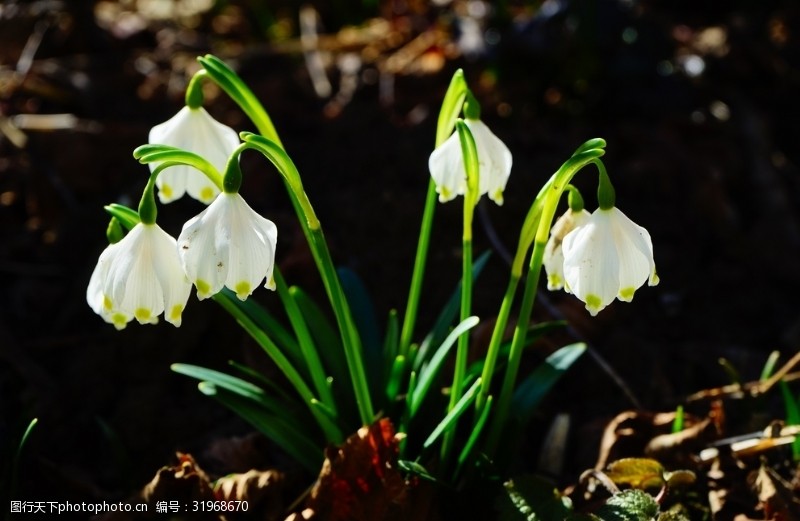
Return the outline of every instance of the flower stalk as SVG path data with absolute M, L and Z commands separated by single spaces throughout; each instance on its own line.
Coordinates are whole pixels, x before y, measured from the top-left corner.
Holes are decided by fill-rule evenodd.
M 508 364 L 495 409 L 495 415 L 487 440 L 487 450 L 490 455 L 495 452 L 508 416 L 512 395 L 516 382 L 528 327 L 542 269 L 544 253 L 555 212 L 561 197 L 573 177 L 585 166 L 597 163 L 604 152 L 605 141 L 599 139 L 591 140 L 580 147 L 572 157 L 563 164 L 539 194 L 537 200 L 541 199 L 541 212 L 535 224 L 535 233 L 527 277 L 509 354 Z M 590 143 L 595 147 L 588 147 Z
M 429 180 L 422 220 L 407 303 L 402 325 L 399 343 L 399 354 L 408 359 L 409 351 L 418 313 L 419 302 L 423 283 L 431 234 L 437 199 L 436 184 L 432 178 Z M 460 68 L 454 74 L 446 92 L 438 118 L 435 144 L 435 148 L 441 146 L 451 135 L 468 91 L 463 72 Z

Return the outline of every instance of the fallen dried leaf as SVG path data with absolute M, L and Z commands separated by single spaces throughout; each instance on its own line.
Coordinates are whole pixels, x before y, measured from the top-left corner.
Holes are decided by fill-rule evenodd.
M 383 419 L 367 427 L 363 427 L 355 434 L 349 437 L 341 447 L 328 447 L 320 475 L 311 493 L 305 509 L 301 514 L 294 514 L 287 519 L 304 520 L 310 519 L 332 521 L 366 521 L 391 519 L 391 515 L 397 515 L 407 498 L 408 485 L 397 468 L 398 441 L 391 423 L 388 419 Z

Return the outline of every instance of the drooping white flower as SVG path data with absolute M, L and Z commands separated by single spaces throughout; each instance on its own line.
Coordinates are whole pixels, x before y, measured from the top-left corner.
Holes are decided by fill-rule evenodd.
M 616 298 L 628 302 L 632 300 L 635 291 L 646 281 L 652 286 L 658 283 L 653 254 L 653 245 L 648 231 L 633 222 L 615 207 L 605 210 L 598 208 L 585 224 L 575 229 L 564 237 L 562 246 L 564 259 L 564 276 L 566 287 L 586 304 L 586 309 L 594 316 Z
M 481 120 L 467 118 L 465 123 L 471 132 L 476 145 L 479 165 L 479 182 L 480 196 L 487 194 L 497 205 L 503 205 L 503 193 L 509 177 L 512 164 L 512 156 L 510 151 L 502 141 L 494 135 Z M 440 202 L 446 202 L 466 192 L 466 175 L 458 132 L 454 132 L 444 143 L 433 151 L 429 159 L 429 170 L 434 180 Z
M 165 232 L 156 224 L 139 223 L 120 241 L 107 247 L 101 254 L 87 288 L 87 302 L 94 311 L 118 329 L 122 329 L 134 318 L 141 323 L 157 323 L 159 315 L 163 312 L 166 320 L 176 326 L 180 326 L 182 314 L 192 287 L 181 266 L 175 239 Z
M 562 248 L 562 244 L 565 236 L 573 230 L 585 224 L 590 219 L 590 214 L 584 208 L 579 211 L 575 211 L 568 209 L 555 223 L 551 230 L 549 239 L 546 246 L 543 259 L 543 263 L 547 276 L 547 286 L 549 290 L 557 290 L 564 287 L 564 273 L 563 269 L 564 259 Z
M 149 143 L 173 146 L 202 156 L 220 171 L 224 171 L 228 158 L 240 143 L 237 133 L 233 129 L 214 120 L 203 107 L 193 108 L 186 106 L 170 119 L 152 128 L 149 134 Z M 162 203 L 168 203 L 180 198 L 187 192 L 192 197 L 206 204 L 210 203 L 220 192 L 216 185 L 201 172 L 190 166 L 178 165 L 163 171 L 156 180 L 159 198 Z M 151 172 L 159 163 L 150 163 Z
M 187 222 L 178 238 L 178 250 L 185 272 L 196 287 L 198 298 L 203 299 L 216 294 L 225 286 L 234 291 L 240 300 L 245 300 L 266 277 L 265 288 L 274 289 L 273 271 L 278 228 L 274 224 L 254 211 L 238 193 L 223 192 L 202 212 Z

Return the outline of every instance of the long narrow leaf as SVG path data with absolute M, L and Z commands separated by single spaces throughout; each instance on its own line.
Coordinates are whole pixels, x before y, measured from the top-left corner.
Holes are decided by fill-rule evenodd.
M 512 401 L 512 407 L 515 414 L 523 422 L 528 421 L 541 400 L 572 365 L 576 361 L 585 353 L 586 347 L 585 343 L 575 343 L 561 348 L 553 353 L 526 378 L 519 386 L 514 394 Z
M 299 307 L 309 327 L 310 332 L 319 350 L 325 365 L 335 382 L 349 382 L 349 376 L 342 346 L 341 339 L 328 318 L 312 298 L 299 287 L 290 287 L 290 294 Z
M 526 338 L 523 344 L 523 348 L 527 348 L 533 345 L 539 338 L 552 331 L 565 327 L 568 323 L 565 321 L 549 321 L 551 322 L 540 323 L 536 324 L 529 328 L 526 334 Z M 501 344 L 498 356 L 498 362 L 495 367 L 496 374 L 504 365 L 510 351 L 511 341 L 508 341 Z M 468 369 L 466 375 L 467 378 L 473 378 L 478 376 L 482 373 L 484 365 L 484 360 L 482 359 L 473 363 Z
M 269 332 L 269 337 L 285 356 L 291 360 L 292 365 L 302 373 L 305 379 L 308 376 L 297 340 L 268 310 L 252 298 L 242 301 L 236 297 L 234 292 L 224 287 L 221 292 L 214 296 L 215 300 L 224 299 L 227 304 L 236 308 L 247 316 L 260 331 Z
M 469 407 L 474 400 L 477 394 L 481 380 L 479 377 L 472 386 L 461 398 L 445 417 L 431 433 L 423 444 L 423 449 L 427 449 L 433 445 L 440 436 L 454 428 L 458 419 Z
M 413 361 L 413 370 L 418 371 L 427 360 L 430 354 L 431 347 L 439 345 L 447 335 L 449 330 L 456 318 L 460 309 L 461 291 L 461 282 L 459 282 L 454 290 L 445 306 L 442 309 L 433 327 L 421 344 Z M 473 264 L 472 275 L 473 281 L 477 280 L 492 252 L 488 251 L 478 257 Z
M 446 338 L 435 352 L 430 361 L 420 372 L 416 388 L 414 391 L 409 412 L 410 416 L 413 418 L 419 409 L 440 369 L 445 360 L 447 355 L 460 336 L 479 323 L 479 319 L 474 316 L 467 318 L 456 327 Z
M 293 297 L 280 271 L 276 268 L 274 278 L 279 296 L 295 333 L 309 376 L 320 399 L 335 412 L 336 406 L 332 393 L 327 381 L 327 376 L 319 356 L 319 350 L 314 342 L 304 315 Z

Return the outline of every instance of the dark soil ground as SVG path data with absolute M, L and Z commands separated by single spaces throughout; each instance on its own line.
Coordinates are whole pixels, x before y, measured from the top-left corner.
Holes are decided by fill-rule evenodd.
M 544 403 L 519 462 L 521 470 L 535 469 L 543 433 L 556 413 L 569 413 L 573 428 L 559 485 L 567 485 L 595 464 L 603 425 L 623 410 L 671 411 L 691 393 L 731 382 L 718 360 L 725 359 L 747 381 L 757 379 L 770 351 L 779 350 L 786 362 L 800 346 L 800 275 L 800 170 L 800 10 L 795 2 L 548 2 L 505 2 L 487 22 L 489 47 L 474 57 L 453 52 L 453 44 L 431 48 L 394 77 L 392 97 L 386 98 L 374 80 L 376 65 L 365 63 L 354 98 L 338 109 L 314 94 L 301 53 L 292 52 L 298 6 L 287 0 L 266 8 L 255 2 L 218 2 L 211 10 L 165 20 L 135 9 L 137 2 L 0 2 L 0 337 L 0 446 L 7 472 L 17 442 L 31 418 L 40 418 L 19 463 L 17 497 L 33 500 L 121 500 L 139 489 L 180 450 L 192 453 L 208 471 L 219 474 L 281 465 L 281 457 L 263 440 L 231 443 L 250 434 L 250 426 L 196 391 L 196 383 L 169 370 L 170 363 L 186 362 L 224 370 L 229 358 L 275 372 L 216 304 L 191 299 L 181 328 L 131 326 L 119 333 L 94 315 L 84 300 L 87 281 L 105 241 L 105 203 L 137 201 L 148 170 L 131 158 L 132 149 L 146 142 L 149 129 L 181 108 L 187 68 L 196 56 L 211 52 L 229 61 L 264 102 L 301 173 L 337 262 L 358 272 L 372 292 L 379 318 L 404 307 L 428 176 L 427 167 L 439 104 L 453 71 L 461 66 L 483 106 L 483 118 L 514 153 L 514 166 L 502 209 L 484 200 L 481 222 L 497 231 L 494 247 L 482 229 L 476 233 L 476 251 L 515 247 L 522 219 L 542 183 L 587 138 L 607 139 L 605 163 L 617 190 L 618 207 L 651 232 L 661 285 L 640 290 L 632 304 L 615 303 L 592 319 L 572 295 L 541 293 L 537 318 L 567 317 L 574 337 L 586 340 L 618 378 L 585 355 Z M 319 293 L 320 285 L 279 179 L 260 158 L 245 157 L 245 194 L 251 204 L 280 228 L 278 260 L 288 281 Z M 318 6 L 327 33 L 380 16 L 416 35 L 436 25 L 456 39 L 455 8 L 387 1 L 374 8 L 354 2 Z M 429 325 L 458 279 L 461 206 L 452 203 L 439 207 L 420 322 Z M 497 311 L 508 274 L 502 255 L 495 253 L 476 288 L 475 313 L 489 320 Z M 775 391 L 753 411 L 732 416 L 731 435 L 760 429 L 784 415 L 780 394 Z M 173 235 L 200 207 L 190 200 L 162 209 L 159 223 Z M 250 129 L 235 104 L 221 96 L 206 105 L 214 116 L 237 129 Z M 24 115 L 74 114 L 68 129 L 57 129 L 59 121 L 25 119 Z M 576 181 L 593 209 L 594 174 Z M 270 307 L 279 305 L 275 296 L 263 291 L 256 297 Z M 709 403 L 701 401 L 691 412 L 705 417 Z M 335 89 L 340 75 L 330 70 Z

